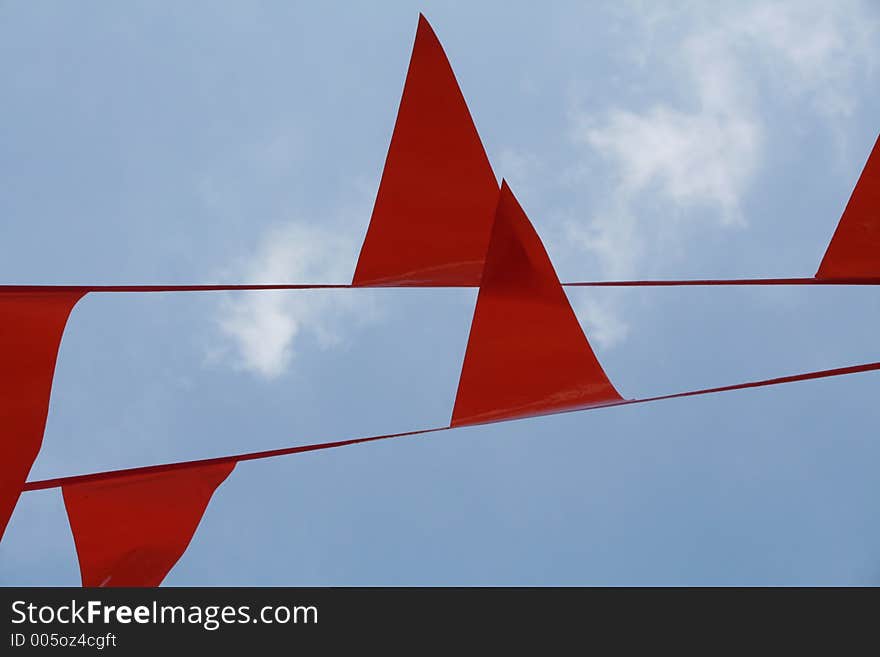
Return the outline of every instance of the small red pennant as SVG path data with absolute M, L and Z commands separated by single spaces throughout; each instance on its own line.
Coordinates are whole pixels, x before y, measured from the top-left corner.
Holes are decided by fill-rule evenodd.
M 488 422 L 589 407 L 620 401 L 621 397 L 610 382 L 593 352 L 561 286 L 540 239 L 507 184 L 503 182 L 451 422 L 453 426 Z
M 58 351 L 66 322 L 74 305 L 84 295 L 85 291 L 65 291 L 61 292 L 0 292 L 0 537 L 2 537 L 32 465 L 41 447 L 49 406 L 50 395 Z
M 353 284 L 367 286 L 399 285 L 476 286 L 479 282 L 498 194 L 498 184 L 452 70 L 440 43 L 426 19 L 420 16 L 415 42 L 397 118 L 370 223 L 353 278 Z
M 78 555 L 83 586 L 118 587 L 122 586 L 153 587 L 159 585 L 187 548 L 215 490 L 227 477 L 235 466 L 234 462 L 185 467 L 168 472 L 137 475 L 62 486 L 62 491 Z
M 880 278 L 880 138 L 878 138 L 841 218 L 816 275 L 820 279 L 871 278 Z

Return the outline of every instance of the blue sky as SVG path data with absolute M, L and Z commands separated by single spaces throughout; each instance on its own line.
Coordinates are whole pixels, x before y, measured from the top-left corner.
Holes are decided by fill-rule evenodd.
M 0 6 L 0 80 L 3 90 L 0 160 L 0 274 L 6 283 L 348 282 L 369 217 L 400 95 L 419 10 L 424 11 L 445 47 L 497 173 L 507 179 L 544 240 L 562 280 L 638 277 L 812 276 L 879 129 L 880 10 L 870 2 L 811 2 L 732 4 L 723 9 L 677 3 L 414 3 L 9 3 Z M 239 465 L 216 494 L 188 551 L 165 581 L 170 585 L 597 584 L 877 584 L 880 580 L 877 375 L 862 375 L 722 395 L 549 417 Z M 63 341 L 44 443 L 32 479 L 436 426 L 448 422 L 475 298 L 474 290 L 360 290 L 356 291 L 216 294 L 90 295 L 76 306 Z M 637 397 L 876 360 L 880 302 L 873 288 L 569 290 L 570 299 L 610 377 L 623 395 Z M 0 549 L 0 584 L 78 585 L 80 574 L 59 490 L 23 494 Z

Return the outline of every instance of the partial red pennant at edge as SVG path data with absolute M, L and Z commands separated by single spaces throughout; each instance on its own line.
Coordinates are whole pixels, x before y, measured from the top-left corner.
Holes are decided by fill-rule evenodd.
M 52 292 L 5 292 L 0 295 L 0 538 L 2 538 L 30 470 L 40 450 L 48 414 L 51 391 L 58 352 L 66 323 L 75 304 L 87 293 L 83 290 Z
M 815 276 L 817 279 L 880 278 L 880 136 L 878 138 L 855 187 Z
M 353 278 L 353 284 L 360 286 L 475 286 L 479 284 L 498 194 L 498 184 L 452 69 L 440 43 L 426 19 L 420 15 L 414 46 L 396 122 L 372 215 Z
M 451 422 L 452 426 L 490 422 L 609 404 L 622 400 L 598 361 L 572 309 L 539 237 L 506 183 L 502 182 L 493 231 L 491 236 Z
M 234 462 L 179 468 L 169 472 L 134 475 L 108 480 L 66 485 L 61 488 L 78 556 L 83 586 L 108 587 L 132 586 L 137 587 L 155 587 L 161 583 L 186 550 L 216 489 L 236 467 Z

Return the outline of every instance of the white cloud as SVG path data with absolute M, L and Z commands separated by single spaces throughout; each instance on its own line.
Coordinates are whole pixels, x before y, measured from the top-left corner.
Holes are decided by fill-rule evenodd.
M 625 341 L 629 333 L 629 326 L 615 311 L 613 307 L 605 301 L 587 297 L 580 297 L 574 306 L 579 317 L 583 317 L 583 322 L 591 343 L 603 348 L 609 349 Z
M 674 213 L 679 220 L 710 221 L 726 226 L 742 224 L 740 206 L 761 164 L 766 134 L 766 117 L 761 113 L 762 101 L 769 94 L 807 100 L 815 113 L 838 118 L 854 111 L 857 80 L 869 70 L 880 53 L 880 21 L 861 3 L 830 3 L 799 0 L 697 13 L 682 26 L 681 15 L 648 14 L 643 28 L 652 31 L 651 50 L 669 53 L 673 86 L 682 99 L 679 103 L 657 102 L 644 109 L 612 108 L 599 114 L 573 112 L 573 141 L 587 146 L 613 165 L 616 183 L 611 200 L 588 227 L 570 227 L 577 240 L 597 254 L 606 272 L 635 273 L 629 269 L 634 238 L 643 243 L 635 245 L 650 259 L 654 232 L 670 229 L 656 224 L 656 217 L 639 217 L 631 210 L 635 201 L 649 195 L 681 212 L 699 206 L 701 213 Z M 658 57 L 639 57 L 643 61 L 658 61 Z
M 646 247 L 637 231 L 638 227 L 638 219 L 625 207 L 608 208 L 605 214 L 595 216 L 587 225 L 572 220 L 566 221 L 564 236 L 566 243 L 577 250 L 581 249 L 595 256 L 601 267 L 603 276 L 612 279 L 621 279 L 630 276 L 632 272 L 637 270 L 638 263 L 643 257 Z
M 880 14 L 866 2 L 810 2 L 798 1 L 759 5 L 742 16 L 734 27 L 745 47 L 752 45 L 762 50 L 773 75 L 773 81 L 787 86 L 787 91 L 808 98 L 817 112 L 832 117 L 844 117 L 852 114 L 856 106 L 858 91 L 857 80 L 866 78 L 874 71 L 876 58 L 880 51 Z
M 655 185 L 657 193 L 678 204 L 712 203 L 720 209 L 722 222 L 738 221 L 739 202 L 743 189 L 757 164 L 760 145 L 760 126 L 747 115 L 738 116 L 716 106 L 706 105 L 695 113 L 682 112 L 662 105 L 658 105 L 641 114 L 625 110 L 615 110 L 609 113 L 601 126 L 583 129 L 578 137 L 616 163 L 620 185 L 619 193 L 628 195 L 644 191 Z
M 217 320 L 220 330 L 226 341 L 225 354 L 230 355 L 235 366 L 269 379 L 282 375 L 289 367 L 295 355 L 295 342 L 306 335 L 313 338 L 321 348 L 328 348 L 339 344 L 343 339 L 343 327 L 361 324 L 374 318 L 376 313 L 369 294 L 353 294 L 347 291 L 326 291 L 293 290 L 238 293 L 231 295 L 221 303 Z M 358 243 L 349 227 L 337 231 L 317 227 L 304 223 L 290 223 L 269 230 L 251 257 L 241 263 L 232 274 L 242 281 L 252 283 L 346 283 L 350 281 L 351 269 L 356 259 Z
M 670 253 L 678 250 L 690 223 L 710 222 L 721 227 L 744 227 L 741 207 L 762 164 L 768 130 L 765 106 L 769 97 L 804 103 L 814 117 L 832 123 L 851 114 L 856 106 L 859 82 L 874 70 L 873 63 L 880 53 L 880 25 L 878 13 L 862 2 L 835 3 L 801 1 L 727 5 L 715 10 L 699 3 L 675 12 L 642 4 L 633 6 L 631 18 L 642 32 L 633 60 L 652 67 L 643 71 L 655 79 L 660 74 L 656 62 L 668 63 L 669 97 L 637 107 L 612 107 L 599 113 L 576 108 L 572 113 L 572 141 L 611 167 L 610 186 L 603 202 L 595 206 L 589 223 L 567 222 L 566 239 L 595 257 L 604 276 L 618 278 L 643 275 L 671 264 Z M 591 312 L 603 316 L 607 329 L 625 331 L 625 322 L 614 320 L 613 306 L 593 304 Z M 572 165 L 572 171 L 591 171 L 580 162 Z

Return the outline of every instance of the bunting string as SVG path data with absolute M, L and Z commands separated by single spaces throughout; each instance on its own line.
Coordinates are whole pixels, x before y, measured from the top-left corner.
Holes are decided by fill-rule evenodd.
M 70 292 L 93 293 L 140 293 L 250 291 L 310 290 L 337 290 L 399 288 L 442 289 L 451 288 L 476 289 L 480 284 L 415 284 L 400 283 L 392 285 L 370 286 L 348 284 L 173 284 L 95 285 L 0 285 L 0 293 L 51 293 Z M 666 279 L 574 281 L 559 283 L 564 287 L 675 287 L 708 286 L 880 286 L 880 277 L 822 279 L 811 277 L 782 277 L 778 278 L 687 279 Z
M 88 483 L 141 475 L 163 473 L 194 467 L 234 463 L 286 456 L 301 453 L 331 449 L 396 438 L 412 437 L 453 430 L 461 427 L 449 425 L 424 429 L 282 448 L 202 459 L 161 464 L 40 480 L 29 481 L 23 486 L 24 491 L 44 490 L 73 484 Z M 880 361 L 838 368 L 806 372 L 781 377 L 744 382 L 725 386 L 706 388 L 634 399 L 623 399 L 589 407 L 550 412 L 542 415 L 556 415 L 564 413 L 632 405 L 741 390 L 876 371 L 880 370 Z M 497 424 L 526 419 L 526 417 L 517 417 L 474 424 Z
M 465 426 L 493 424 L 534 417 L 714 394 L 880 370 L 880 361 L 727 385 L 632 399 L 623 397 L 604 371 L 568 301 L 563 287 L 622 287 L 880 285 L 880 138 L 875 144 L 814 277 L 579 281 L 561 284 L 540 238 L 504 179 L 498 183 L 448 59 L 430 25 L 420 16 L 402 97 L 371 218 L 350 284 L 191 284 L 79 285 L 0 285 L 0 538 L 21 492 L 61 488 L 80 563 L 84 586 L 158 586 L 186 549 L 215 491 L 241 462 L 442 432 Z M 477 288 L 478 294 L 450 423 L 444 426 L 202 459 L 31 481 L 25 480 L 41 446 L 48 411 L 56 358 L 67 318 L 77 301 L 89 293 L 217 292 L 287 290 L 345 290 L 369 288 Z

